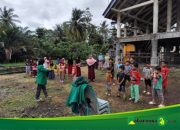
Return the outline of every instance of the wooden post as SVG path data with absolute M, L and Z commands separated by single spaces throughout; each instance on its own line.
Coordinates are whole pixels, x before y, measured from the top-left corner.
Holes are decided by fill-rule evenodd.
M 153 34 L 159 33 L 158 32 L 158 20 L 159 6 L 158 0 L 154 0 L 153 13 Z M 158 64 L 158 54 L 157 50 L 158 46 L 158 40 L 156 39 L 152 39 L 151 41 L 152 47 L 152 51 L 151 49 L 152 53 L 151 51 L 152 55 L 151 60 L 151 65 L 153 66 L 157 66 Z
M 172 0 L 167 0 L 167 30 L 165 31 L 170 32 L 171 31 L 171 27 L 172 15 Z
M 117 18 L 117 38 L 120 38 L 121 36 L 121 17 L 120 13 L 118 13 Z

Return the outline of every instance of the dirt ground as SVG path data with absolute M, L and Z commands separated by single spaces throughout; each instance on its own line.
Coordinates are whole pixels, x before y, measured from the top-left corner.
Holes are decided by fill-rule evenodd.
M 68 107 L 66 107 L 66 100 L 70 90 L 70 84 L 73 79 L 66 77 L 65 85 L 61 86 L 60 85 L 58 78 L 55 80 L 48 80 L 47 90 L 49 94 L 52 98 L 43 102 L 37 103 L 34 98 L 36 89 L 35 79 L 30 77 L 25 76 L 25 74 L 12 74 L 10 75 L 0 75 L 0 117 L 51 117 L 70 116 L 74 115 Z M 113 86 L 112 96 L 109 97 L 105 95 L 104 75 L 103 71 L 96 70 L 96 79 L 94 83 L 91 83 L 98 97 L 105 100 L 109 101 L 111 110 L 111 113 L 130 111 L 158 107 L 149 105 L 147 103 L 151 100 L 151 96 L 147 96 L 142 94 L 143 89 L 144 91 L 144 86 L 143 81 L 140 86 L 141 100 L 137 105 L 127 100 L 125 101 L 124 102 L 122 98 L 116 97 L 117 93 L 117 86 Z M 172 69 L 169 77 L 169 81 L 168 92 L 165 96 L 165 105 L 180 104 L 180 87 L 179 89 L 180 82 L 180 70 L 176 69 Z M 87 67 L 83 67 L 82 72 L 83 76 L 87 77 Z M 129 94 L 129 88 L 130 87 L 126 88 L 127 92 L 127 98 L 128 100 Z M 41 95 L 42 99 L 44 97 L 42 93 Z

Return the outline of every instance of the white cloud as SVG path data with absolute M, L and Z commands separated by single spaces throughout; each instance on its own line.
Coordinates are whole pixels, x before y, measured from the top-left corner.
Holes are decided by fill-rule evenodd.
M 105 10 L 108 5 L 108 0 L 13 0 L 15 1 L 9 0 L 1 0 L 1 7 L 6 6 L 9 8 L 13 8 L 15 9 L 15 13 L 18 14 L 22 26 L 27 26 L 33 29 L 40 27 L 52 28 L 57 24 L 61 23 L 70 19 L 72 10 L 74 8 L 87 9 L 85 8 L 89 7 L 93 16 L 93 20 L 92 22 L 97 25 L 103 21 L 108 19 L 104 19 L 102 15 L 103 11 Z

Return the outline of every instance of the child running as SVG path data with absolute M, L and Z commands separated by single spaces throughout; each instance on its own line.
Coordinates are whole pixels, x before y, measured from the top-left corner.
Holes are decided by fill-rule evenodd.
M 159 103 L 158 107 L 164 107 L 164 99 L 163 92 L 162 83 L 163 81 L 161 73 L 161 68 L 158 66 L 157 66 L 154 71 L 152 75 L 153 79 L 152 86 L 152 101 L 148 103 L 152 105 L 155 104 L 156 104 L 155 99 L 156 93 L 160 101 L 160 105 Z
M 151 76 L 153 72 L 153 70 L 148 62 L 145 67 L 143 69 L 144 76 L 145 86 L 145 90 L 142 92 L 147 95 L 148 95 L 152 94 L 150 93 L 151 89 L 151 81 L 152 83 L 151 79 L 152 77 Z
M 111 92 L 112 82 L 112 77 L 113 77 L 111 72 L 111 68 L 107 68 L 106 77 L 106 88 L 107 92 L 106 90 L 106 95 L 111 96 Z
M 118 89 L 119 93 L 118 93 L 117 97 L 120 97 L 120 95 L 123 95 L 123 99 L 124 101 L 126 97 L 125 92 L 125 77 L 124 70 L 124 66 L 120 66 L 119 68 L 119 72 L 117 74 L 117 84 L 119 85 Z
M 131 91 L 131 98 L 129 100 L 135 101 L 133 102 L 136 103 L 139 101 L 140 98 L 139 95 L 139 87 L 141 76 L 140 78 L 140 73 L 138 71 L 138 64 L 136 63 L 135 62 L 132 66 L 132 71 L 130 72 L 131 84 L 131 89 L 130 87 Z
M 44 62 L 44 59 L 40 59 L 38 63 L 37 72 L 37 76 L 36 81 L 37 85 L 36 98 L 37 103 L 38 102 L 43 100 L 40 98 L 38 97 L 40 97 L 41 89 L 42 89 L 45 96 L 45 98 L 51 97 L 49 96 L 48 96 L 46 88 L 47 80 L 47 73 L 50 71 L 48 69 L 44 68 L 43 63 L 44 65 L 45 60 Z

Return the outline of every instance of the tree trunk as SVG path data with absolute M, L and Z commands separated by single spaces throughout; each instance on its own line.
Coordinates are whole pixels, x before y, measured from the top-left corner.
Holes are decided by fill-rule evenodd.
M 9 62 L 11 60 L 12 54 L 12 48 L 5 48 L 6 61 Z

